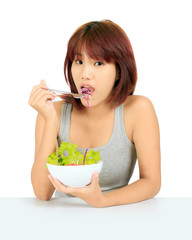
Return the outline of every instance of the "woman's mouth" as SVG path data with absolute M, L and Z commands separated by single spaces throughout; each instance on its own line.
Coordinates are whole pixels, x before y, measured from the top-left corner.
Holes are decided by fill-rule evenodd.
M 95 90 L 91 85 L 84 85 L 83 83 L 80 87 L 80 92 L 86 94 L 91 95 L 92 97 L 92 95 Z

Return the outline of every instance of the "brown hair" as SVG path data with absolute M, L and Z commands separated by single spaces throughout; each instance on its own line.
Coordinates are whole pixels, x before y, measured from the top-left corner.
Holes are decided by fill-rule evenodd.
M 118 106 L 123 103 L 126 99 L 128 95 L 133 95 L 136 86 L 137 78 L 137 70 L 134 55 L 131 44 L 125 32 L 116 24 L 109 20 L 104 20 L 102 21 L 97 21 L 89 22 L 81 26 L 74 32 L 69 41 L 68 44 L 67 52 L 64 64 L 64 75 L 67 83 L 70 87 L 71 91 L 76 93 L 78 92 L 75 85 L 72 75 L 71 70 L 72 63 L 77 53 L 84 49 L 90 58 L 95 59 L 102 59 L 109 63 L 110 62 L 114 62 L 120 74 L 120 78 L 116 81 L 108 101 L 112 101 Z M 78 99 L 65 98 L 66 102 L 72 102 L 76 107 L 80 108 L 83 106 L 80 100 Z

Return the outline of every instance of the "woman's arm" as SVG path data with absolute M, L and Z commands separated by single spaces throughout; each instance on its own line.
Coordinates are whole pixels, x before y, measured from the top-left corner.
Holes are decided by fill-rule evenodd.
M 36 124 L 35 137 L 35 158 L 34 163 L 32 167 L 31 174 L 31 179 L 33 187 L 34 192 L 37 198 L 42 200 L 46 200 L 50 199 L 55 189 L 48 178 L 48 173 L 49 175 L 48 169 L 45 168 L 46 160 L 51 153 L 56 151 L 57 143 L 57 135 L 59 127 L 58 114 L 59 113 L 58 109 L 57 104 L 52 102 L 56 95 L 50 91 L 48 89 L 44 80 L 42 80 L 41 83 L 33 88 L 29 100 L 29 105 L 33 107 L 38 113 Z
M 161 156 L 160 151 L 160 138 L 159 127 L 157 117 L 153 106 L 151 102 L 148 98 L 142 96 L 138 96 L 134 104 L 136 114 L 134 119 L 134 123 L 133 138 L 136 149 L 138 159 L 140 175 L 140 179 L 133 183 L 120 189 L 109 192 L 104 194 L 103 202 L 102 206 L 108 206 L 126 204 L 133 203 L 145 200 L 153 197 L 159 192 L 161 184 L 161 173 L 160 160 Z
M 44 121 L 43 117 L 39 114 L 38 114 L 36 123 L 35 138 L 35 158 L 33 166 L 31 172 L 31 179 L 34 192 L 37 198 L 41 199 L 42 200 L 49 200 L 53 194 L 55 189 L 54 187 L 48 178 L 49 173 L 45 166 L 46 164 L 46 160 L 49 155 L 50 154 L 56 151 L 57 139 L 57 133 L 58 123 L 56 118 L 49 119 L 48 121 Z

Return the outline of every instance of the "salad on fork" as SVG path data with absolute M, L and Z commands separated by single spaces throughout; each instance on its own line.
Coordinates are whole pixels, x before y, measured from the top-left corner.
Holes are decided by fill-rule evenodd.
M 72 95 L 74 98 L 79 99 L 83 98 L 83 97 L 85 98 L 87 102 L 88 108 L 90 107 L 90 103 L 92 96 L 92 92 L 93 94 L 94 89 L 89 87 L 90 86 L 85 87 L 87 86 L 83 86 L 80 90 L 81 93 L 80 94 L 78 93 L 73 93 L 65 91 L 52 89 L 49 88 L 47 89 L 53 92 L 59 97 L 65 95 Z M 56 101 L 58 101 L 57 99 Z

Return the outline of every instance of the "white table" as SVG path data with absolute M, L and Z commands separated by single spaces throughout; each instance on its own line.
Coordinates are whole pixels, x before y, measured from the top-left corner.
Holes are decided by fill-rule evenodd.
M 48 201 L 41 201 L 35 198 L 0 198 L 0 240 L 14 239 L 22 240 L 39 239 L 43 240 L 50 239 L 79 239 L 77 240 L 96 239 L 106 240 L 115 239 L 119 240 L 128 239 L 134 240 L 136 239 L 171 240 L 192 240 L 192 198 L 156 198 L 133 204 L 103 208 L 94 208 L 89 205 L 80 199 L 76 198 L 69 198 L 59 199 L 53 198 Z

